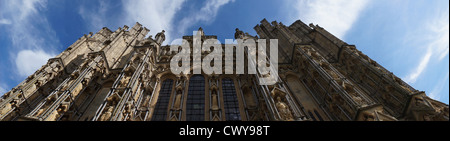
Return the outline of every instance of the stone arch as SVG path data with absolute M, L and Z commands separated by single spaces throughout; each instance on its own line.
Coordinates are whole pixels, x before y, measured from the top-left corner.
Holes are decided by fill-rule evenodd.
M 154 73 L 157 75 L 155 75 L 157 79 L 161 80 L 167 77 L 171 77 L 176 78 L 176 75 L 172 73 L 170 69 L 168 69 L 162 72 L 157 73 L 159 72 Z

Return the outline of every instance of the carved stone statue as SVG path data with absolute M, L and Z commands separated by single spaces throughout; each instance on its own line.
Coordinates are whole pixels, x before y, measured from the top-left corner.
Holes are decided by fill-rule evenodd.
M 162 30 L 162 32 L 157 33 L 155 37 L 156 43 L 161 44 L 165 41 L 165 30 Z
M 126 87 L 129 82 L 130 77 L 129 79 L 129 77 L 125 77 L 121 79 L 120 83 L 120 87 Z
M 93 72 L 88 72 L 84 77 L 84 79 L 82 81 L 83 86 L 87 86 L 88 85 L 90 81 L 92 76 L 93 76 Z
M 178 89 L 175 102 L 174 106 L 175 110 L 179 110 L 181 106 L 180 107 L 181 103 L 181 100 L 182 92 L 183 91 L 179 90 Z
M 100 117 L 100 121 L 105 121 L 111 118 L 113 110 L 113 106 L 109 106 L 106 112 Z
M 63 104 L 59 106 L 56 111 L 57 111 L 56 117 L 61 117 L 59 116 L 63 115 L 63 113 L 67 112 L 68 108 L 69 105 L 67 104 Z
M 235 39 L 240 39 L 244 38 L 245 35 L 243 31 L 242 31 L 237 28 L 234 30 L 236 31 L 235 34 Z
M 147 107 L 148 104 L 151 97 L 149 96 L 151 95 L 146 95 L 145 98 L 142 103 L 141 107 Z
M 124 112 L 127 113 L 131 113 L 131 112 L 133 108 L 133 106 L 131 102 L 127 102 L 125 106 L 125 108 Z
M 212 97 L 212 110 L 218 110 L 219 108 L 217 100 L 218 100 L 217 95 L 215 91 L 216 90 L 213 90 Z
M 282 119 L 286 121 L 292 121 L 294 120 L 291 112 L 287 104 L 282 101 L 280 97 L 277 97 L 276 106 Z

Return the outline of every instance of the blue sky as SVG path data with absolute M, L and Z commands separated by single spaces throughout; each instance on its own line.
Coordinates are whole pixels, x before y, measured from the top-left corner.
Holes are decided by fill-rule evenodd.
M 72 1 L 50 0 L 0 0 L 0 93 L 2 94 L 9 90 L 46 63 L 47 59 L 57 55 L 83 35 L 91 32 L 95 33 L 103 27 L 107 27 L 114 30 L 125 25 L 132 26 L 137 21 L 151 30 L 149 35 L 154 35 L 164 29 L 167 34 L 167 43 L 184 35 L 191 35 L 194 30 L 202 27 L 206 34 L 213 34 L 218 36 L 220 40 L 234 38 L 234 28 L 239 28 L 244 31 L 256 35 L 253 27 L 265 18 L 271 21 L 276 20 L 288 25 L 299 19 L 305 22 L 318 24 L 348 43 L 356 45 L 358 49 L 401 78 L 417 89 L 425 91 L 429 96 L 448 104 L 449 96 L 449 0 L 279 0 L 275 1 L 263 0 L 212 0 L 204 1 L 182 0 L 149 1 L 139 0 L 101 0 L 97 1 L 87 0 Z

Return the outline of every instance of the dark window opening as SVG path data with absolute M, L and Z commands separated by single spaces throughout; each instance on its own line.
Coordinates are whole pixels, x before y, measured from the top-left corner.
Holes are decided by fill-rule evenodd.
M 225 78 L 223 79 L 222 80 L 222 88 L 224 104 L 226 120 L 229 121 L 240 121 L 241 119 L 239 108 L 239 105 L 235 88 L 233 80 L 229 78 Z
M 193 75 L 189 81 L 188 95 L 187 99 L 186 108 L 186 120 L 189 121 L 204 121 L 204 116 L 205 96 L 205 78 L 201 75 Z
M 165 121 L 167 116 L 167 112 L 168 106 L 169 101 L 172 90 L 173 84 L 173 80 L 171 79 L 167 79 L 162 83 L 157 103 L 154 110 L 152 118 L 152 121 Z

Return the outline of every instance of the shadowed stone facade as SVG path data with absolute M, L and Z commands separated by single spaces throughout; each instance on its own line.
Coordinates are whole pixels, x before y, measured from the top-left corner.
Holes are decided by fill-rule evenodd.
M 170 61 L 177 52 L 170 52 L 170 46 L 161 46 L 166 39 L 163 31 L 153 37 L 145 37 L 149 30 L 138 23 L 131 28 L 127 26 L 112 31 L 105 27 L 95 34 L 84 35 L 60 54 L 52 59 L 24 81 L 0 98 L 0 120 L 5 121 L 156 121 L 227 121 L 235 120 L 252 121 L 383 121 L 412 120 L 416 121 L 441 120 L 448 121 L 449 113 L 448 105 L 430 98 L 422 91 L 418 91 L 387 70 L 351 45 L 339 39 L 318 25 L 306 25 L 300 19 L 288 27 L 275 21 L 270 23 L 264 19 L 254 28 L 259 36 L 253 36 L 236 29 L 235 39 L 278 39 L 278 82 L 274 85 L 259 85 L 259 78 L 263 76 L 256 74 L 173 74 L 170 69 Z M 205 35 L 204 31 L 200 28 L 197 34 L 201 35 L 202 40 L 218 38 L 213 35 Z M 183 39 L 188 40 L 192 48 L 193 36 L 184 36 Z M 221 44 L 223 48 L 237 46 Z M 211 52 L 202 52 L 203 57 Z M 248 66 L 247 60 L 244 65 Z

